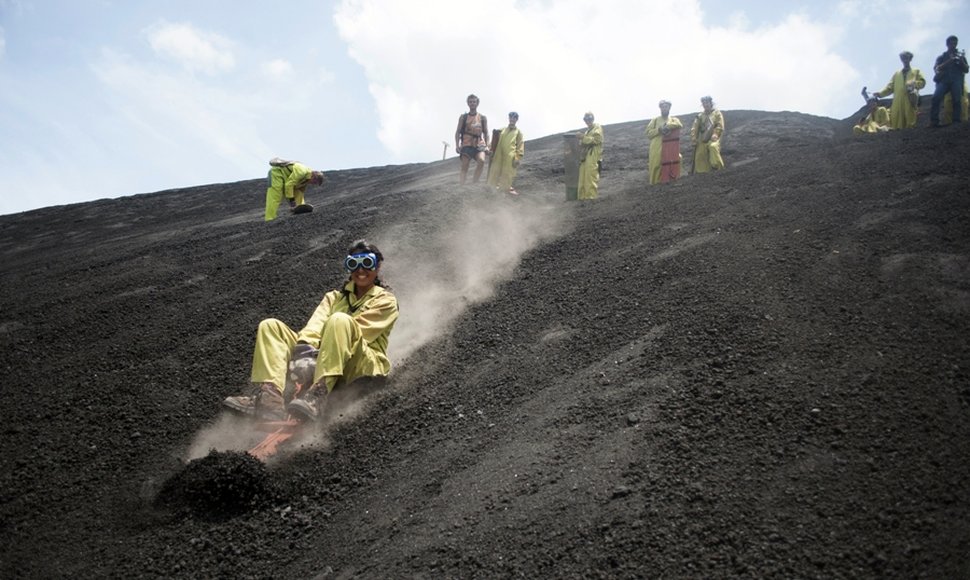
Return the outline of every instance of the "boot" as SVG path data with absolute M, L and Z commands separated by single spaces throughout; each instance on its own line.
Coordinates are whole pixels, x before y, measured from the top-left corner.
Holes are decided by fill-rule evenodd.
M 224 406 L 237 413 L 266 421 L 278 421 L 286 419 L 283 407 L 283 398 L 274 384 L 268 382 L 251 386 L 248 395 L 228 397 L 221 402 Z
M 262 383 L 260 390 L 255 402 L 255 415 L 258 420 L 263 421 L 282 421 L 286 419 L 286 414 L 284 407 L 283 396 L 275 385 L 271 383 Z
M 303 397 L 291 401 L 286 407 L 286 411 L 298 419 L 316 421 L 320 416 L 324 400 L 327 394 L 327 390 L 324 382 L 321 381 L 310 388 Z

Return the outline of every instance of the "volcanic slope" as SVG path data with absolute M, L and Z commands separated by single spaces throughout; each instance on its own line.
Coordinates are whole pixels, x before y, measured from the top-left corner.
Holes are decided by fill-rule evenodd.
M 476 186 L 456 187 L 457 161 L 332 171 L 325 189 L 308 193 L 316 212 L 262 223 L 263 179 L 132 196 L 0 217 L 0 363 L 4 372 L 0 453 L 0 566 L 1 577 L 462 577 L 669 577 L 970 578 L 970 321 L 970 133 L 965 125 L 852 138 L 850 122 L 786 112 L 726 111 L 725 170 L 647 187 L 645 120 L 608 126 L 599 201 L 565 203 L 560 134 L 527 142 L 515 199 Z M 279 460 L 221 476 L 222 491 L 256 492 L 237 512 L 169 505 L 160 491 L 211 448 L 243 448 L 243 441 L 215 437 L 226 424 L 218 402 L 246 385 L 256 325 L 269 316 L 301 328 L 322 295 L 342 280 L 341 256 L 361 236 L 379 245 L 387 256 L 384 275 L 400 300 L 401 318 L 390 340 L 395 367 L 387 387 L 359 404 L 313 441 L 289 447 Z

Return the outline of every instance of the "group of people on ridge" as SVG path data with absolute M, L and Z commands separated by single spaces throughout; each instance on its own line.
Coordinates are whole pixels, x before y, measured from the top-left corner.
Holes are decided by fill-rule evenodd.
M 863 95 L 867 100 L 867 114 L 852 128 L 855 135 L 916 127 L 920 98 L 919 91 L 925 88 L 927 82 L 919 68 L 912 67 L 913 53 L 904 50 L 899 56 L 903 68 L 895 72 L 885 88 L 870 95 L 863 88 Z M 939 127 L 950 122 L 959 123 L 968 118 L 968 91 L 965 78 L 970 69 L 964 52 L 957 49 L 959 39 L 952 35 L 946 39 L 947 50 L 935 60 L 933 80 L 936 86 L 931 100 L 930 117 L 930 127 Z M 879 99 L 892 94 L 893 99 L 889 109 L 879 104 Z

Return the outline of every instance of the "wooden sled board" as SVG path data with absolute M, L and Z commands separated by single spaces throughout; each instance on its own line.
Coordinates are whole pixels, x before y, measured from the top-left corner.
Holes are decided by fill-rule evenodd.
M 313 210 L 313 206 L 309 204 L 302 204 L 293 208 L 292 213 L 297 214 L 311 213 Z
M 681 166 L 680 145 L 680 128 L 672 129 L 668 135 L 663 136 L 662 141 L 661 164 L 661 171 L 660 180 L 662 184 L 677 179 L 680 175 Z
M 268 458 L 276 454 L 280 445 L 294 436 L 301 426 L 296 420 L 290 420 L 286 421 L 268 422 L 257 426 L 261 429 L 270 431 L 261 442 L 247 452 L 257 459 L 265 462 Z

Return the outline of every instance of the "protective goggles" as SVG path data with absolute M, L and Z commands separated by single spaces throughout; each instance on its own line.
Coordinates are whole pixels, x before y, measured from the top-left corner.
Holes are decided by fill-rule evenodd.
M 353 272 L 360 268 L 363 268 L 367 270 L 375 270 L 378 265 L 378 259 L 375 253 L 358 253 L 346 257 L 344 263 L 345 269 L 349 272 Z

